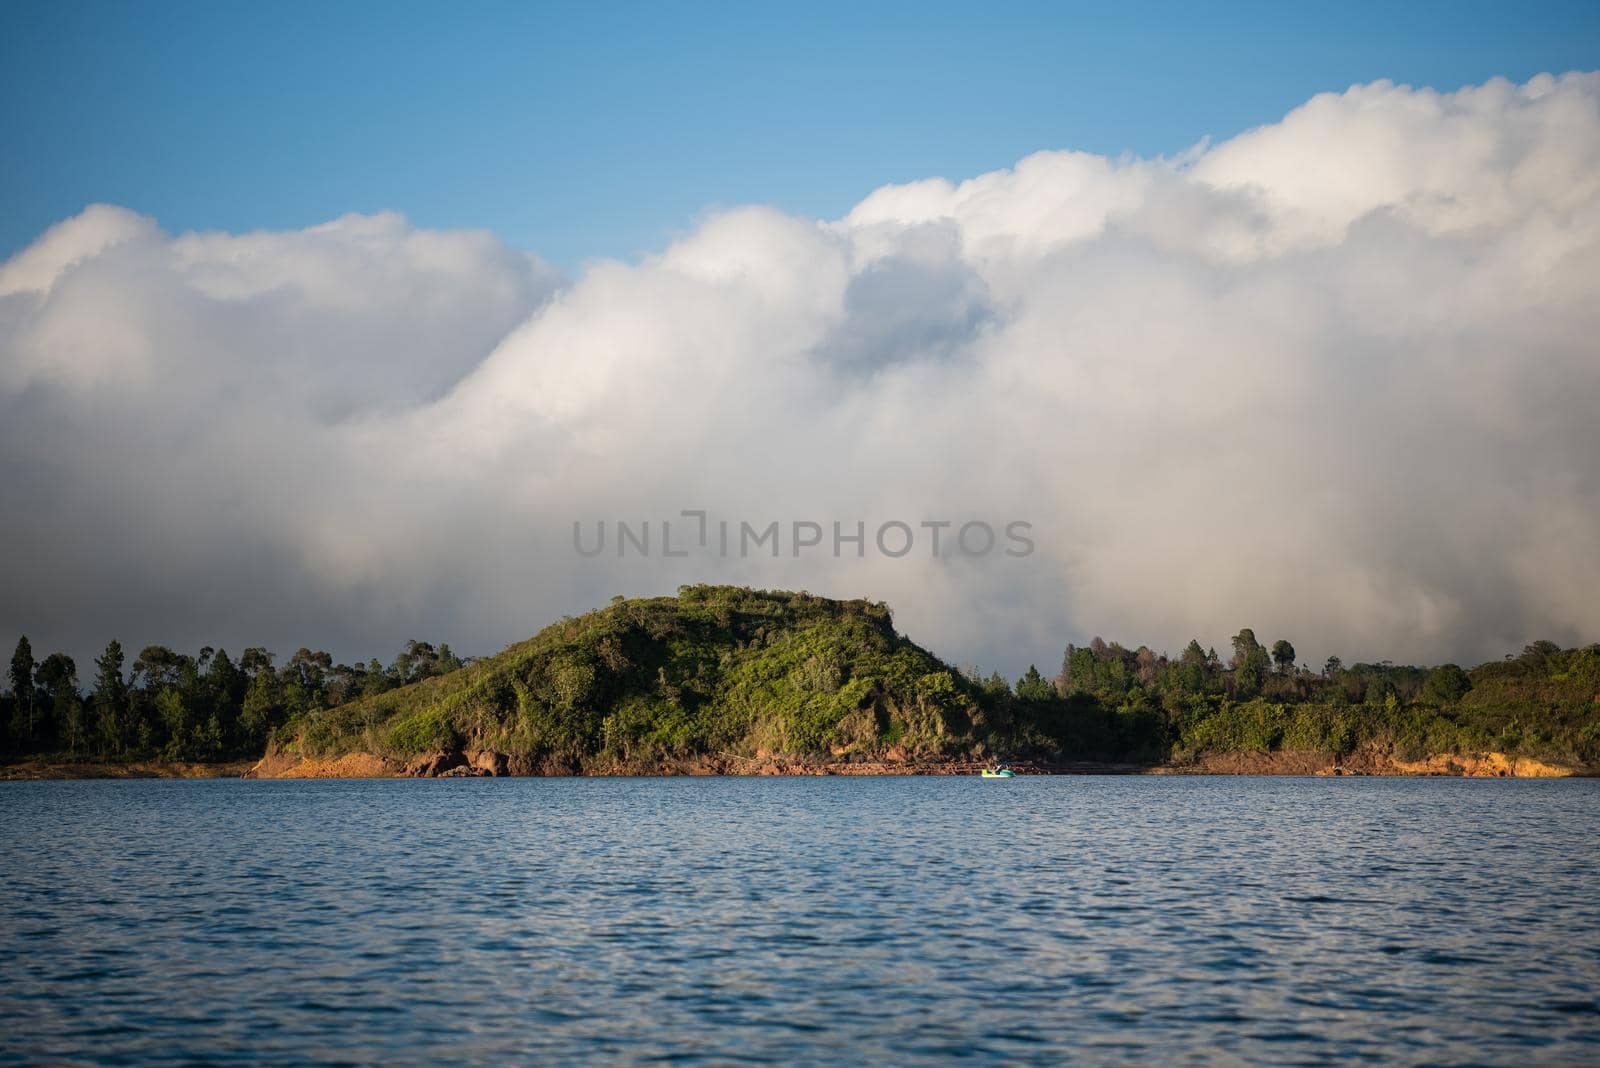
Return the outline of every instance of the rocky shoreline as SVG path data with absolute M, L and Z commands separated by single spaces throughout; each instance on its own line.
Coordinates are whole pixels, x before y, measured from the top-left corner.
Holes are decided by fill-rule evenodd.
M 751 758 L 706 755 L 678 760 L 637 763 L 537 760 L 521 755 L 471 748 L 435 752 L 403 762 L 367 753 L 353 753 L 335 757 L 308 757 L 272 752 L 246 774 L 246 778 L 586 776 L 976 776 L 991 762 L 967 759 L 917 757 L 892 751 L 878 759 L 820 760 L 762 754 Z M 1019 775 L 1080 775 L 1084 774 L 1365 776 L 1547 778 L 1597 775 L 1599 770 L 1498 753 L 1440 754 L 1410 761 L 1383 750 L 1362 750 L 1344 755 L 1321 752 L 1236 752 L 1205 754 L 1189 761 L 1154 764 L 1091 762 L 1009 761 L 1009 766 Z
M 892 752 L 874 760 L 818 760 L 765 754 L 750 758 L 711 756 L 642 763 L 580 763 L 555 759 L 536 760 L 486 749 L 437 751 L 405 762 L 361 752 L 323 758 L 272 751 L 260 760 L 213 763 L 157 761 L 113 762 L 44 757 L 0 765 L 0 780 L 231 778 L 265 779 L 634 776 L 977 776 L 988 761 L 920 757 Z M 1347 755 L 1297 751 L 1212 753 L 1186 761 L 1155 764 L 1019 760 L 1007 762 L 1018 775 L 1185 775 L 1454 777 L 1534 778 L 1600 776 L 1600 769 L 1498 753 L 1440 754 L 1409 761 L 1383 750 L 1361 750 Z

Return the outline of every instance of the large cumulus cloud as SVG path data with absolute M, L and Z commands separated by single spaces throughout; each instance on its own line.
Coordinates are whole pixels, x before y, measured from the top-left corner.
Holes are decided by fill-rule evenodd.
M 1600 75 L 1582 74 L 1436 93 L 1381 82 L 1315 98 L 1277 123 L 1164 160 L 1047 152 L 962 183 L 936 179 L 878 189 L 841 219 L 821 223 L 755 207 L 714 214 L 669 248 L 636 264 L 596 263 L 569 281 L 484 234 L 418 231 L 396 216 L 353 217 L 294 233 L 166 235 L 154 221 L 117 208 L 91 207 L 0 267 L 0 441 L 5 457 L 0 629 L 31 631 L 36 645 L 85 651 L 115 633 L 130 642 L 320 644 L 355 657 L 425 634 L 484 652 L 615 593 L 665 592 L 688 580 L 742 581 L 890 600 L 903 628 L 951 657 L 1015 671 L 1095 632 L 1175 649 L 1192 635 L 1219 645 L 1241 624 L 1318 656 L 1474 659 L 1544 636 L 1570 642 L 1600 638 Z M 826 550 L 781 556 L 579 557 L 571 548 L 572 521 L 674 519 L 683 508 L 754 523 L 906 520 L 1031 520 L 1038 550 L 1026 558 L 911 555 L 836 559 Z

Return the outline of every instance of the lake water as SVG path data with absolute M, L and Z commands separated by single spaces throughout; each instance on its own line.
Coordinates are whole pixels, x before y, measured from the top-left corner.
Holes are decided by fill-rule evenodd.
M 57 782 L 0 784 L 0 1058 L 134 1062 L 706 1061 L 779 1063 L 996 1061 L 1349 1063 L 1600 1063 L 1600 781 L 1066 777 L 984 781 L 959 778 Z

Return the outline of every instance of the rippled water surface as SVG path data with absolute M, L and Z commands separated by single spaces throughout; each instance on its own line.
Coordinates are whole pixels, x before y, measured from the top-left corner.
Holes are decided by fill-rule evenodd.
M 592 780 L 198 781 L 0 783 L 0 1059 L 357 1061 L 518 1060 L 919 1063 L 963 1057 L 1010 1061 L 1501 1062 L 1600 1063 L 1600 781 L 1117 778 L 1075 777 L 999 780 L 937 778 Z

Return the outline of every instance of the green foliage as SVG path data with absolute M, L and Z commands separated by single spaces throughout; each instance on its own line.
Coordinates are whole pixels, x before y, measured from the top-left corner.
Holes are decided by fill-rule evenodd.
M 1175 752 L 1300 750 L 1347 753 L 1364 744 L 1388 745 L 1401 755 L 1492 748 L 1575 759 L 1600 748 L 1593 698 L 1600 690 L 1600 654 L 1531 646 L 1512 668 L 1486 664 L 1463 683 L 1452 671 L 1330 661 L 1320 676 L 1293 667 L 1292 645 L 1282 639 L 1270 654 L 1246 627 L 1234 638 L 1231 670 L 1192 640 L 1177 660 L 1097 638 L 1086 647 L 1067 646 L 1061 674 L 1053 683 L 1033 667 L 1015 684 L 956 671 L 894 632 L 885 606 L 725 587 L 685 587 L 676 598 L 615 601 L 605 609 L 561 622 L 491 659 L 294 721 L 303 745 L 325 751 L 368 746 L 399 756 L 473 742 L 540 759 L 646 761 L 698 753 L 873 756 L 893 745 L 924 753 L 999 752 L 1062 759 L 1157 761 Z M 1518 699 L 1492 711 L 1473 707 L 1488 694 Z
M 1283 706 L 1257 699 L 1237 704 L 1224 699 L 1213 713 L 1193 724 L 1180 739 L 1180 748 L 1193 751 L 1213 750 L 1224 751 L 1269 751 L 1279 748 L 1290 720 Z
M 1219 692 L 1221 688 L 1220 668 L 1214 653 L 1209 654 L 1201 648 L 1197 640 L 1191 639 L 1178 661 L 1167 668 L 1162 685 L 1166 692 L 1184 696 L 1196 696 Z
M 1269 670 L 1269 658 L 1265 649 L 1254 642 L 1253 635 L 1249 630 L 1241 631 L 1241 636 L 1250 635 L 1250 643 L 1239 656 L 1238 662 L 1234 670 L 1234 690 L 1237 697 L 1250 698 L 1260 694 Z M 1240 638 L 1235 637 L 1236 650 L 1240 644 Z
M 36 681 L 40 698 L 49 708 L 49 718 L 57 740 L 69 753 L 81 753 L 87 744 L 87 720 L 79 690 L 76 665 L 72 658 L 62 653 L 53 653 L 38 667 Z
M 1024 700 L 1047 700 L 1055 696 L 1055 687 L 1042 677 L 1036 666 L 1030 665 L 1029 669 L 1018 682 L 1015 688 L 1015 695 Z
M 1293 751 L 1331 751 L 1334 747 L 1331 742 L 1338 715 L 1332 709 L 1316 706 L 1304 706 L 1293 711 L 1283 729 L 1280 744 L 1281 748 Z
M 24 634 L 19 640 L 10 663 L 8 678 L 11 689 L 11 714 L 9 726 L 12 745 L 18 750 L 25 750 L 31 747 L 35 738 L 37 720 L 34 681 L 34 660 L 30 642 Z
M 1386 747 L 1403 758 L 1489 750 L 1600 765 L 1600 645 L 1564 650 L 1550 642 L 1533 642 L 1519 655 L 1466 670 L 1328 661 L 1321 674 L 1295 668 L 1293 646 L 1279 639 L 1270 654 L 1247 627 L 1235 635 L 1230 666 L 1192 640 L 1176 659 L 1096 638 L 1086 647 L 1067 646 L 1055 680 L 1030 667 L 1013 688 L 997 674 L 958 671 L 897 633 L 885 605 L 731 587 L 688 586 L 675 597 L 614 601 L 604 609 L 560 622 L 488 659 L 463 663 L 447 646 L 410 641 L 393 663 L 335 664 L 329 654 L 302 648 L 279 670 L 265 649 L 249 648 L 237 660 L 206 647 L 195 658 L 158 645 L 144 648 L 125 679 L 123 647 L 113 641 L 97 660 L 88 701 L 79 695 L 76 665 L 60 653 L 35 664 L 25 638 L 14 655 L 4 721 L 12 752 L 54 744 L 69 752 L 115 759 L 157 755 L 180 760 L 256 755 L 271 743 L 318 755 L 363 750 L 398 757 L 474 745 L 564 766 L 639 764 L 706 753 L 873 759 L 893 748 L 918 753 L 1151 762 L 1207 751 L 1315 751 L 1347 754 L 1363 746 Z
M 1454 705 L 1471 689 L 1471 682 L 1465 671 L 1455 664 L 1445 664 L 1433 670 L 1428 676 L 1423 686 L 1422 699 L 1439 706 Z
M 238 720 L 240 737 L 246 749 L 264 748 L 274 728 L 283 722 L 287 714 L 283 696 L 283 683 L 272 670 L 262 670 L 250 680 Z
M 96 662 L 97 675 L 93 693 L 93 701 L 98 728 L 95 742 L 101 755 L 121 756 L 125 753 L 130 741 L 131 730 L 126 685 L 122 675 L 124 656 L 120 643 L 113 639 Z
M 449 674 L 357 700 L 355 722 L 378 722 L 376 739 L 385 751 L 402 756 L 472 741 L 535 758 L 646 760 L 708 752 L 823 754 L 872 753 L 892 743 L 927 752 L 969 745 L 971 720 L 985 691 L 894 631 L 888 610 L 880 604 L 724 587 L 684 587 L 676 598 L 616 601 L 604 609 L 553 625 L 534 638 Z M 324 710 L 295 723 L 304 745 L 355 748 L 364 739 Z
M 389 722 L 383 729 L 382 748 L 388 751 L 407 754 L 448 748 L 454 746 L 459 741 L 453 729 L 438 709 L 423 709 Z
M 357 735 L 376 745 L 374 732 L 386 717 L 369 710 L 346 708 L 354 698 L 453 673 L 466 665 L 447 646 L 411 641 L 396 660 L 405 667 L 404 678 L 374 660 L 368 665 L 335 664 L 328 653 L 302 647 L 278 670 L 272 653 L 260 647 L 246 648 L 236 664 L 226 651 L 205 647 L 194 657 L 157 644 L 142 649 L 125 678 L 121 643 L 111 642 L 97 663 L 88 701 L 80 693 L 76 666 L 71 658 L 56 652 L 35 667 L 26 637 L 12 663 L 11 682 L 32 678 L 22 687 L 23 701 L 8 697 L 0 703 L 0 733 L 6 753 L 55 752 L 113 760 L 137 759 L 210 760 L 259 755 L 277 735 L 302 736 L 307 745 L 332 748 Z

